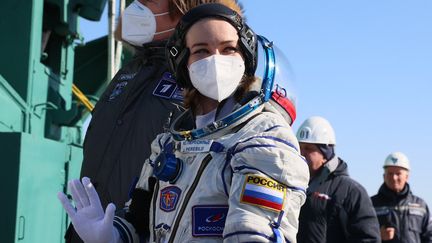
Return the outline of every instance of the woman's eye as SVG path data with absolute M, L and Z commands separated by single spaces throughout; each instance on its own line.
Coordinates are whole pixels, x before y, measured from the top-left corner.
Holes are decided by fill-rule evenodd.
M 234 53 L 238 52 L 238 49 L 235 47 L 226 47 L 224 51 L 227 53 Z
M 195 50 L 191 53 L 194 54 L 206 54 L 209 52 L 205 49 L 198 49 L 196 50 Z

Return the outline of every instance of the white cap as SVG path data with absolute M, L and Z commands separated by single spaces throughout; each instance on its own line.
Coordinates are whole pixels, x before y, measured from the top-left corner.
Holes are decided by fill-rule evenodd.
M 405 169 L 410 170 L 410 164 L 408 159 L 407 156 L 400 152 L 394 152 L 387 156 L 387 157 L 385 160 L 384 165 L 383 167 L 385 168 L 389 166 L 393 166 L 400 167 Z
M 333 129 L 329 122 L 325 119 L 321 117 L 317 116 L 313 116 L 304 121 L 300 127 L 297 132 L 297 138 L 299 142 L 306 143 L 334 145 L 336 144 L 335 134 Z

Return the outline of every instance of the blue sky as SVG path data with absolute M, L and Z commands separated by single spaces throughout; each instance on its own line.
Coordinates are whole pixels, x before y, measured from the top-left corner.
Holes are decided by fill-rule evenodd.
M 335 129 L 337 142 L 336 149 L 337 154 L 348 163 L 350 175 L 363 185 L 370 195 L 374 195 L 382 182 L 382 165 L 387 155 L 394 151 L 400 151 L 406 154 L 410 160 L 412 169 L 409 182 L 414 193 L 424 199 L 432 208 L 432 182 L 428 180 L 432 170 L 432 79 L 432 1 L 426 0 L 361 0 L 346 1 L 340 0 L 325 1 L 259 0 L 239 0 L 243 4 L 248 24 L 257 32 L 272 40 L 281 49 L 289 59 L 296 77 L 297 99 L 297 119 L 293 127 L 295 131 L 306 118 L 313 115 L 322 116 L 329 120 Z M 86 41 L 107 34 L 106 14 L 100 23 L 81 21 L 81 29 Z

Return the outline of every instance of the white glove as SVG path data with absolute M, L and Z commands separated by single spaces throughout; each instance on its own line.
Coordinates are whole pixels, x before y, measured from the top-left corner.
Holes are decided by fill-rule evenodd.
M 67 213 L 71 219 L 73 225 L 76 231 L 83 241 L 87 243 L 112 243 L 121 242 L 121 240 L 118 232 L 113 225 L 113 221 L 115 209 L 115 205 L 111 203 L 107 206 L 105 213 L 103 211 L 99 197 L 93 185 L 87 177 L 82 177 L 82 183 L 77 179 L 69 181 L 68 186 L 75 203 L 76 210 L 63 192 L 58 192 L 58 197 Z

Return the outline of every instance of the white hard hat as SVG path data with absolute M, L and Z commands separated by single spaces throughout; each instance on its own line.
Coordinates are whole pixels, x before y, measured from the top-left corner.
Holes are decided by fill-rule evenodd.
M 384 166 L 382 167 L 395 166 L 405 168 L 405 169 L 410 170 L 410 165 L 407 156 L 400 152 L 394 152 L 387 156 L 386 160 L 385 158 Z
M 300 127 L 297 132 L 297 138 L 299 142 L 306 143 L 334 145 L 336 144 L 335 134 L 333 129 L 329 122 L 325 119 L 321 117 L 317 116 L 313 116 L 304 121 Z

